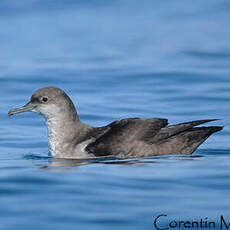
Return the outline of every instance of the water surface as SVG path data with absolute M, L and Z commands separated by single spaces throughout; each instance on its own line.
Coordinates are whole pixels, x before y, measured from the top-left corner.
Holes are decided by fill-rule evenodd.
M 0 68 L 0 83 L 1 87 L 0 114 L 1 121 L 0 138 L 0 225 L 1 229 L 106 229 L 153 229 L 153 219 L 161 213 L 169 215 L 162 223 L 167 224 L 168 219 L 192 220 L 203 217 L 218 222 L 219 216 L 224 215 L 230 221 L 229 211 L 230 201 L 229 195 L 230 185 L 230 127 L 229 117 L 230 81 L 230 36 L 229 23 L 230 2 L 217 0 L 184 2 L 178 0 L 170 1 L 119 1 L 81 1 L 23 0 L 19 1 L 4 0 L 0 1 Z M 82 121 L 95 126 L 101 126 L 118 119 L 130 117 L 159 117 L 168 118 L 170 123 L 175 123 L 198 119 L 217 118 L 222 119 L 212 124 L 225 126 L 225 130 L 212 136 L 191 156 L 174 155 L 122 161 L 111 159 L 87 162 L 54 160 L 48 156 L 47 133 L 43 117 L 30 113 L 21 114 L 8 119 L 7 114 L 8 110 L 26 103 L 35 89 L 50 85 L 61 87 L 72 97 Z

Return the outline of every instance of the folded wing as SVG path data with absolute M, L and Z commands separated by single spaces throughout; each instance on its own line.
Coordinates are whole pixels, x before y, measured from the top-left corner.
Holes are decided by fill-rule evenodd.
M 139 157 L 155 155 L 179 153 L 190 154 L 213 133 L 223 129 L 219 126 L 201 127 L 194 127 L 208 122 L 215 121 L 213 120 L 202 120 L 183 123 L 172 125 L 168 125 L 168 120 L 157 118 L 149 119 L 131 118 L 129 119 L 125 119 L 113 122 L 107 126 L 98 128 L 99 133 L 101 133 L 94 142 L 90 143 L 86 148 L 88 152 L 93 154 L 98 157 L 103 156 L 114 155 L 120 157 L 132 157 L 134 156 Z

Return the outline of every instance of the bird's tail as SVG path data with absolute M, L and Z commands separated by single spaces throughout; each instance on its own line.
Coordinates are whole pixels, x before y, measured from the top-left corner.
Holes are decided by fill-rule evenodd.
M 167 154 L 171 153 L 180 154 L 192 154 L 210 135 L 223 129 L 223 127 L 221 126 L 198 127 L 195 127 L 208 122 L 215 121 L 215 119 L 209 120 L 202 120 L 183 123 L 178 124 L 174 125 L 170 125 L 163 128 L 161 130 L 158 134 L 154 136 L 153 140 L 153 144 L 160 143 L 160 147 L 159 152 L 162 154 Z
M 182 139 L 184 139 L 184 148 L 181 149 L 181 153 L 188 154 L 192 154 L 197 148 L 200 145 L 211 135 L 214 133 L 219 131 L 223 129 L 223 127 L 221 126 L 212 126 L 208 127 L 194 127 L 185 131 L 179 134 Z

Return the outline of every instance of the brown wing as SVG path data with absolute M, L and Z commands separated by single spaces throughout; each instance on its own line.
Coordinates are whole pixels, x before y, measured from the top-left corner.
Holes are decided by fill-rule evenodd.
M 172 137 L 189 130 L 194 127 L 205 123 L 215 121 L 219 119 L 207 119 L 205 120 L 200 120 L 183 123 L 178 124 L 174 125 L 169 125 L 165 127 L 164 127 L 151 139 L 149 139 L 148 143 L 152 144 L 155 143 L 159 143 L 159 142 L 167 140 L 168 138 L 172 138 Z
M 145 119 L 134 118 L 130 119 L 126 119 L 114 122 L 104 127 L 98 128 L 99 133 L 104 133 L 99 135 L 97 139 L 86 147 L 86 150 L 96 156 L 118 155 L 122 157 L 131 157 L 136 156 L 136 157 L 166 154 L 179 153 L 190 154 L 213 133 L 221 130 L 223 127 L 218 126 L 202 127 L 197 128 L 195 127 L 204 123 L 213 121 L 215 119 L 194 121 L 172 125 L 168 125 L 168 121 L 165 119 Z
M 115 155 L 128 152 L 130 148 L 133 148 L 133 142 L 137 141 L 141 141 L 145 142 L 149 141 L 164 127 L 168 124 L 168 119 L 161 119 L 157 118 L 151 119 L 129 118 L 130 119 L 125 119 L 113 122 L 107 126 L 98 129 L 102 129 L 108 130 L 102 135 L 98 138 L 92 143 L 87 146 L 86 149 L 88 152 L 92 153 L 96 156 Z

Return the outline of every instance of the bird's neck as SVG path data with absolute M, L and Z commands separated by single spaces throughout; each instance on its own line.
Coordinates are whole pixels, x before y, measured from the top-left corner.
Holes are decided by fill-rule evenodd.
M 78 118 L 76 117 L 75 119 L 65 116 L 67 117 L 61 116 L 56 116 L 52 117 L 46 118 L 46 122 L 48 130 L 49 142 L 50 151 L 52 155 L 53 156 L 57 157 L 64 154 L 64 152 L 70 151 L 71 144 L 73 141 L 76 135 L 76 131 L 78 126 L 80 122 Z

